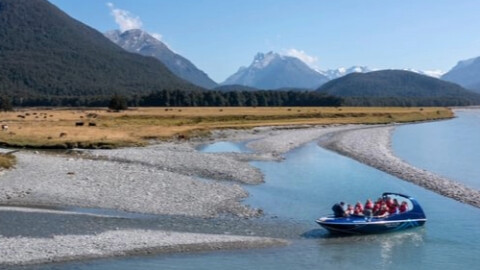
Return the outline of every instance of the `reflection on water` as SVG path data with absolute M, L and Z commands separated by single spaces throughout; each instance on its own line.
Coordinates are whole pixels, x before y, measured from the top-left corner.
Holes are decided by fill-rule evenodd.
M 342 236 L 338 235 L 324 234 L 319 233 L 317 241 L 319 248 L 319 252 L 322 252 L 322 257 L 326 257 L 327 252 L 333 265 L 339 264 L 347 258 L 351 261 L 361 263 L 369 260 L 382 268 L 387 268 L 391 265 L 397 263 L 404 264 L 400 261 L 406 258 L 420 258 L 419 254 L 424 243 L 425 233 L 425 228 L 419 228 L 408 231 L 391 233 L 386 234 Z
M 402 249 L 409 246 L 419 247 L 423 244 L 424 238 L 423 239 L 424 233 L 423 229 L 419 232 L 404 232 L 391 235 L 386 237 L 382 239 L 380 244 L 381 246 L 381 254 L 383 265 L 386 266 L 393 263 L 395 257 L 397 253 L 402 252 Z

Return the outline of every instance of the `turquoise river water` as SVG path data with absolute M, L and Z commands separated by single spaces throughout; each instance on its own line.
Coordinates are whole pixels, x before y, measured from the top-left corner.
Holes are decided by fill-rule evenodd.
M 327 150 L 318 147 L 316 143 L 310 143 L 287 154 L 283 162 L 254 162 L 253 165 L 261 169 L 266 177 L 266 183 L 255 186 L 246 186 L 251 195 L 244 203 L 264 209 L 267 218 L 275 218 L 282 222 L 294 222 L 304 224 L 308 229 L 289 245 L 285 247 L 264 249 L 122 258 L 52 265 L 38 266 L 29 269 L 211 269 L 406 269 L 479 269 L 480 259 L 480 209 L 454 201 Z M 403 126 L 398 128 L 394 135 L 393 142 L 394 151 L 408 162 L 465 183 L 480 189 L 480 136 L 480 111 L 458 112 L 459 117 L 452 120 Z M 342 200 L 354 203 L 358 200 L 377 197 L 384 191 L 405 193 L 417 198 L 426 213 L 428 220 L 424 227 L 389 234 L 345 237 L 333 237 L 313 222 L 316 218 L 329 212 L 333 203 Z M 202 151 L 239 151 L 244 149 L 242 144 L 224 143 L 205 147 Z

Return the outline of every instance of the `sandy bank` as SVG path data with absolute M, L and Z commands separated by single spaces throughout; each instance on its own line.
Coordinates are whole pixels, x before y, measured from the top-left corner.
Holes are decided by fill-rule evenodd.
M 354 159 L 378 169 L 425 188 L 433 191 L 442 195 L 473 206 L 480 207 L 480 191 L 422 169 L 416 167 L 407 163 L 394 155 L 391 148 L 391 136 L 395 126 L 383 126 L 381 127 L 372 127 L 354 130 L 339 131 L 333 135 L 325 136 L 320 143 L 322 146 Z

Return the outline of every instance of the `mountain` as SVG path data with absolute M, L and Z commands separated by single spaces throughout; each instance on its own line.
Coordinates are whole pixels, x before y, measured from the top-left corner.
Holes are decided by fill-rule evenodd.
M 372 71 L 372 70 L 365 66 L 353 66 L 349 68 L 345 68 L 331 69 L 324 71 L 317 71 L 327 77 L 330 80 L 336 79 L 343 76 L 348 75 L 348 74 L 357 72 L 358 73 L 364 73 Z
M 127 52 L 113 43 L 97 31 L 80 22 L 73 19 L 56 7 L 45 0 L 0 0 L 0 93 L 20 98 L 45 97 L 100 96 L 111 95 L 115 93 L 127 95 L 144 94 L 155 90 L 168 89 L 201 89 L 177 77 L 172 73 L 157 59 Z
M 452 69 L 441 77 L 444 80 L 457 83 L 468 89 L 475 91 L 480 93 L 480 57 L 469 59 L 467 60 L 459 61 L 456 66 L 452 68 Z
M 173 52 L 162 42 L 146 32 L 139 29 L 135 29 L 131 30 L 128 30 L 122 33 L 118 30 L 109 31 L 105 33 L 105 36 L 118 45 L 127 51 L 140 54 L 146 56 L 150 56 L 158 59 L 164 64 L 177 76 L 199 86 L 209 89 L 216 87 L 217 85 L 213 80 L 209 78 L 207 74 L 199 69 L 192 63 L 188 60 L 180 55 Z
M 325 71 L 317 70 L 320 73 L 324 75 L 331 80 L 339 78 L 352 73 L 365 73 L 377 70 L 378 69 L 370 69 L 369 67 L 363 66 L 353 66 L 349 68 L 345 68 L 331 69 Z M 426 70 L 408 69 L 404 69 L 402 70 L 414 72 L 419 74 L 428 76 L 436 78 L 440 78 L 444 73 L 442 71 L 438 70 Z
M 439 70 L 420 70 L 408 68 L 409 69 L 404 69 L 402 70 L 409 71 L 423 75 L 428 76 L 435 78 L 441 78 L 444 73 L 443 71 Z
M 249 67 L 243 67 L 224 81 L 221 85 L 242 85 L 262 89 L 297 88 L 303 88 L 314 89 L 326 82 L 328 78 L 310 68 L 303 62 L 297 58 L 278 54 L 270 51 L 268 54 L 258 53 Z
M 317 91 L 334 96 L 350 98 L 351 105 L 366 105 L 376 103 L 376 105 L 417 105 L 421 106 L 436 105 L 465 105 L 480 104 L 480 95 L 474 93 L 466 90 L 459 85 L 416 73 L 402 70 L 382 70 L 366 73 L 352 73 L 343 77 L 330 81 L 321 86 Z M 359 101 L 360 104 L 351 104 Z

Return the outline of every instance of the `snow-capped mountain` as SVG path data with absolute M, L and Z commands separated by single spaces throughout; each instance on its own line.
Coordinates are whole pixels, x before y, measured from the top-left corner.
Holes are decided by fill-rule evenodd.
M 119 46 L 128 51 L 154 57 L 158 59 L 163 63 L 177 76 L 190 82 L 205 88 L 212 89 L 218 85 L 213 80 L 209 78 L 207 74 L 199 69 L 187 59 L 173 52 L 162 42 L 146 32 L 139 29 L 134 29 L 123 32 L 118 30 L 108 31 L 104 35 Z
M 298 88 L 314 89 L 318 87 L 329 80 L 327 77 L 312 69 L 298 58 L 282 55 L 272 52 L 265 53 L 258 53 L 249 67 L 242 67 L 234 74 L 225 80 L 221 85 L 243 85 L 263 89 Z
M 356 72 L 359 73 L 364 73 L 372 71 L 372 70 L 365 66 L 353 66 L 349 68 L 345 68 L 331 69 L 325 71 L 317 70 L 317 71 L 325 76 L 331 80 L 344 76 L 348 74 Z
M 468 89 L 472 90 L 476 92 L 480 92 L 480 57 L 469 59 L 467 60 L 459 61 L 456 66 L 452 68 L 449 72 L 445 73 L 441 78 L 445 80 L 453 82 L 459 84 Z
M 408 68 L 406 69 L 404 69 L 402 70 L 409 71 L 423 75 L 430 76 L 428 77 L 438 78 L 442 77 L 442 75 L 446 72 L 444 72 L 440 70 L 420 70 Z

